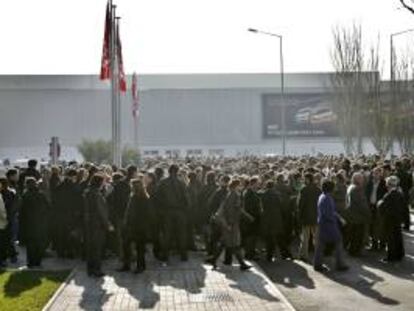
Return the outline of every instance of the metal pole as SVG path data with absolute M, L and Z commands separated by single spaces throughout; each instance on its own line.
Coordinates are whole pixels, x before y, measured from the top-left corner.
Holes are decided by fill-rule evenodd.
M 111 144 L 112 148 L 112 163 L 116 165 L 117 153 L 116 140 L 117 136 L 116 131 L 116 100 L 117 102 L 116 93 L 117 77 L 115 73 L 116 69 L 116 47 L 115 34 L 116 30 L 115 25 L 115 17 L 116 5 L 112 5 L 112 0 L 111 2 L 111 38 L 110 42 L 111 64 L 111 106 L 112 128 Z
M 392 104 L 396 103 L 395 102 L 395 95 L 394 90 L 395 92 L 394 86 L 395 88 L 394 81 L 394 56 L 393 37 L 395 35 L 391 34 L 390 39 L 390 82 L 391 88 Z M 395 154 L 394 153 L 394 135 L 392 136 L 391 145 L 391 155 Z
M 282 149 L 282 153 L 285 157 L 286 153 L 286 142 L 287 138 L 286 129 L 286 109 L 284 83 L 285 83 L 284 70 L 283 46 L 283 36 L 277 34 L 264 31 L 253 28 L 248 28 L 249 32 L 267 35 L 269 36 L 276 37 L 280 40 L 280 79 L 281 83 L 280 87 L 281 109 L 281 119 Z
M 284 69 L 283 48 L 283 37 L 279 35 L 280 45 L 280 62 L 281 82 L 281 109 L 282 134 L 282 153 L 284 157 L 286 154 L 286 109 L 284 91 Z
M 136 150 L 139 150 L 138 145 L 138 121 L 137 117 L 138 116 L 134 117 L 134 145 Z
M 122 147 L 121 138 L 121 95 L 119 83 L 119 59 L 118 42 L 120 17 L 116 17 L 116 34 L 115 38 L 117 43 L 116 44 L 116 54 L 117 58 L 116 69 L 117 67 L 116 76 L 116 83 L 117 87 L 116 88 L 117 92 L 116 94 L 117 98 L 116 105 L 116 130 L 117 128 L 116 135 L 116 147 L 117 155 L 115 164 L 119 167 L 123 166 L 122 165 L 122 154 L 121 145 Z

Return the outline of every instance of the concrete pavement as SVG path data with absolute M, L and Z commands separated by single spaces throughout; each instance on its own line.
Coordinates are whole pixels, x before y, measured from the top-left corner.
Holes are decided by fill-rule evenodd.
M 414 311 L 414 235 L 413 231 L 405 234 L 406 259 L 401 263 L 393 265 L 385 265 L 378 261 L 384 254 L 366 252 L 363 258 L 348 258 L 348 263 L 352 269 L 345 273 L 333 272 L 322 274 L 314 271 L 312 266 L 299 261 L 281 261 L 270 264 L 266 263 L 259 263 L 266 273 L 296 309 L 305 311 L 356 311 L 361 310 L 390 311 Z M 332 257 L 326 260 L 327 264 L 333 267 Z
M 83 265 L 76 269 L 74 275 L 58 294 L 46 309 L 51 311 L 70 310 L 186 310 L 204 310 L 208 311 L 219 310 L 226 311 L 237 310 L 274 311 L 283 310 L 290 311 L 294 310 L 281 293 L 257 266 L 247 272 L 242 272 L 236 267 L 224 267 L 217 271 L 212 271 L 210 266 L 203 265 L 203 257 L 199 254 L 195 253 L 190 255 L 190 260 L 184 263 L 177 261 L 166 267 L 162 267 L 158 262 L 151 260 L 148 265 L 148 270 L 142 274 L 124 273 L 116 272 L 116 265 L 114 261 L 107 263 L 105 270 L 109 274 L 102 279 L 88 278 Z

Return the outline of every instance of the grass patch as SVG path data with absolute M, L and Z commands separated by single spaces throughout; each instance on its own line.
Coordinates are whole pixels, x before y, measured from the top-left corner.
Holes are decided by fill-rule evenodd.
M 0 311 L 31 311 L 42 310 L 42 309 L 71 271 L 34 271 L 27 270 L 23 271 L 0 271 Z

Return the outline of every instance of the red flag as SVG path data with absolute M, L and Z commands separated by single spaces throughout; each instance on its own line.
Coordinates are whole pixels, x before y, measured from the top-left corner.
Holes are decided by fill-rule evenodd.
M 132 113 L 134 118 L 138 118 L 137 117 L 139 114 L 139 100 L 138 85 L 138 81 L 136 73 L 134 71 L 132 78 L 132 84 L 131 88 L 133 104 L 132 102 Z
M 121 44 L 119 28 L 119 23 L 117 26 L 117 43 L 118 63 L 118 75 L 120 91 L 122 92 L 126 92 L 127 88 L 127 86 L 124 69 L 123 66 L 122 45 Z
M 100 77 L 101 80 L 105 80 L 110 79 L 110 74 L 111 70 L 110 65 L 111 61 L 110 42 L 111 38 L 112 20 L 112 14 L 110 4 L 108 0 L 107 4 L 105 22 L 104 40 L 103 45 L 101 64 L 101 68 Z

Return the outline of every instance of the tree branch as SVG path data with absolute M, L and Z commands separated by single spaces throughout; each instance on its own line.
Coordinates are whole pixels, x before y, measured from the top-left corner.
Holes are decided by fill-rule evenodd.
M 410 4 L 407 4 L 405 0 L 400 0 L 400 2 L 402 6 L 413 14 L 414 14 L 414 7 L 409 5 Z

